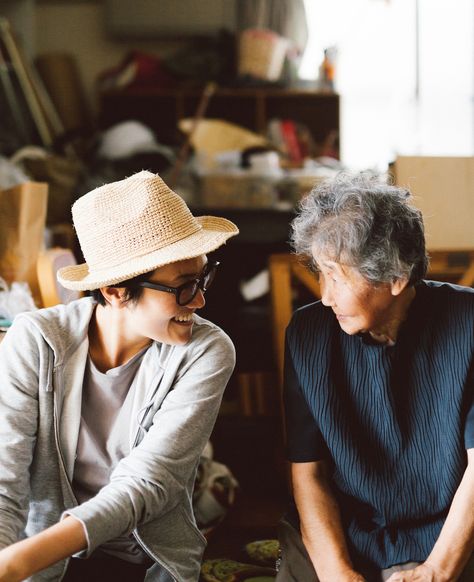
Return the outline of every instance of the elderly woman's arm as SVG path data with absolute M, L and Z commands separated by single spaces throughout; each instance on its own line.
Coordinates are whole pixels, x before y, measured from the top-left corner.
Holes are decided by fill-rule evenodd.
M 298 509 L 302 538 L 317 574 L 321 582 L 327 582 L 336 580 L 340 582 L 364 582 L 364 578 L 354 570 L 349 555 L 341 522 L 339 510 L 326 476 L 326 467 L 324 461 L 317 462 L 293 463 L 292 469 L 293 494 Z
M 468 464 L 461 482 L 456 492 L 446 520 L 439 537 L 425 563 L 413 570 L 395 573 L 388 582 L 396 581 L 401 582 L 409 581 L 424 582 L 449 582 L 457 580 L 474 551 L 474 449 L 469 449 L 467 453 L 468 457 Z

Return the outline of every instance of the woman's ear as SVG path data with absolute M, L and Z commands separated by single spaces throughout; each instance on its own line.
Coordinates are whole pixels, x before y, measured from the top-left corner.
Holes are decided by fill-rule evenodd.
M 397 296 L 399 295 L 407 288 L 408 284 L 408 279 L 404 277 L 405 278 L 400 278 L 395 280 L 391 285 L 391 292 L 393 296 Z
M 124 301 L 125 291 L 125 287 L 115 287 L 109 286 L 100 288 L 100 292 L 101 292 L 106 302 L 110 305 L 114 307 L 122 307 L 126 302 Z

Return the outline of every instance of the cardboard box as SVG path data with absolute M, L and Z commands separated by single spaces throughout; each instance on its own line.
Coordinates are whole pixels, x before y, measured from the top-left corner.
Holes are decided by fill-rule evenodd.
M 467 250 L 474 249 L 474 157 L 410 157 L 402 156 L 397 158 L 394 167 L 394 177 L 397 185 L 408 187 L 414 196 L 414 203 L 422 211 L 424 219 L 427 244 L 427 248 L 431 250 Z

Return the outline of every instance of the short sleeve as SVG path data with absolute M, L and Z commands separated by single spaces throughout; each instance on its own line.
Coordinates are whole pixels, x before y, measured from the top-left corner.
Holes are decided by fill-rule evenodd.
M 312 413 L 304 396 L 300 380 L 305 375 L 296 373 L 287 332 L 285 355 L 284 378 L 283 397 L 285 414 L 287 457 L 290 462 L 310 462 L 322 460 L 326 456 L 322 453 L 326 450 L 324 441 Z

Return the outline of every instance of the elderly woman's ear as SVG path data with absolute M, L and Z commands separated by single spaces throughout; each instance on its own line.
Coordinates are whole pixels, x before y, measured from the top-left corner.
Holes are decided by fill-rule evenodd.
M 397 296 L 401 294 L 408 286 L 408 279 L 404 277 L 403 278 L 399 278 L 395 280 L 395 281 L 391 283 L 391 292 L 393 296 Z

